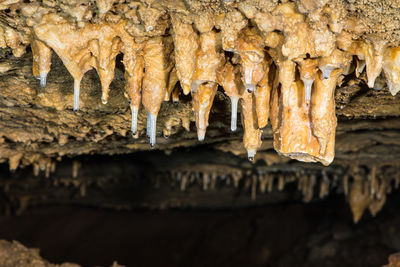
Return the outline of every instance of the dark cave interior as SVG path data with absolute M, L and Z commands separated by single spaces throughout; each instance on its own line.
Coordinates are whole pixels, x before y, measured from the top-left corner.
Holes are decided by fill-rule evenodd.
M 283 190 L 279 188 L 279 179 L 275 179 L 271 192 L 263 193 L 257 186 L 255 197 L 252 192 L 253 185 L 244 177 L 235 188 L 231 177 L 218 177 L 214 185 L 204 189 L 204 180 L 201 175 L 193 180 L 182 190 L 182 181 L 175 179 L 164 170 L 177 169 L 183 165 L 206 167 L 219 162 L 244 169 L 251 182 L 258 170 L 269 167 L 261 162 L 250 164 L 244 159 L 225 153 L 213 151 L 206 146 L 190 150 L 178 150 L 169 155 L 158 151 L 142 152 L 129 155 L 103 156 L 86 156 L 57 162 L 57 169 L 47 177 L 43 171 L 34 180 L 32 168 L 20 169 L 11 174 L 5 164 L 1 165 L 2 183 L 0 229 L 0 238 L 10 241 L 16 240 L 28 247 L 40 248 L 40 255 L 51 262 L 58 263 L 69 261 L 85 266 L 110 266 L 115 261 L 124 266 L 339 266 L 381 266 L 387 262 L 388 255 L 400 250 L 400 224 L 399 207 L 400 195 L 396 189 L 388 196 L 387 203 L 375 218 L 366 212 L 357 224 L 353 223 L 347 197 L 343 194 L 340 184 L 332 184 L 328 195 L 321 199 L 318 195 L 320 181 L 328 170 L 339 171 L 334 165 L 326 169 L 317 164 L 304 164 L 293 162 L 278 170 L 288 177 L 290 173 L 315 173 L 317 181 L 312 197 L 307 204 L 293 181 L 288 183 Z M 74 168 L 80 170 L 74 175 Z

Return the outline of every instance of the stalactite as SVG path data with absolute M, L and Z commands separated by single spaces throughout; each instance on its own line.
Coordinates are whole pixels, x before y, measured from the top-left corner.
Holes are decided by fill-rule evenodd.
M 213 30 L 200 34 L 200 38 L 199 40 L 200 46 L 196 54 L 196 62 L 194 74 L 192 83 L 190 88 L 192 93 L 196 93 L 200 85 L 204 83 L 217 83 L 217 72 L 223 63 L 223 55 L 221 49 L 221 44 L 219 38 L 219 34 Z
M 187 186 L 188 179 L 188 175 L 187 174 L 183 174 L 185 175 L 182 175 L 181 179 L 180 188 L 181 191 L 185 191 Z
M 195 16 L 183 7 L 155 6 L 145 4 L 98 0 L 92 8 L 85 4 L 80 6 L 51 4 L 32 0 L 28 3 L 16 2 L 3 4 L 11 9 L 0 23 L 0 48 L 10 47 L 17 58 L 26 52 L 26 46 L 30 44 L 33 56 L 33 75 L 39 78 L 41 86 L 45 87 L 51 64 L 52 50 L 57 54 L 74 80 L 73 109 L 78 111 L 80 104 L 81 80 L 88 70 L 95 69 L 99 76 L 102 89 L 102 102 L 107 104 L 110 84 L 113 80 L 117 54 L 122 53 L 125 72 L 125 93 L 130 102 L 132 135 L 138 137 L 138 116 L 141 103 L 148 114 L 147 131 L 152 147 L 156 144 L 157 116 L 163 101 L 171 99 L 177 105 L 180 92 L 192 95 L 199 141 L 204 139 L 213 100 L 219 85 L 223 87 L 225 93 L 231 100 L 231 131 L 237 130 L 237 116 L 239 99 L 242 106 L 242 118 L 244 129 L 244 145 L 251 160 L 261 145 L 261 131 L 270 121 L 274 132 L 274 147 L 280 154 L 306 162 L 320 162 L 327 165 L 333 161 L 336 121 L 333 95 L 337 84 L 343 83 L 342 75 L 348 75 L 355 71 L 357 78 L 366 67 L 368 87 L 373 87 L 383 68 L 390 92 L 394 95 L 400 90 L 399 48 L 389 40 L 368 32 L 356 17 L 348 17 L 324 3 L 312 4 L 313 9 L 307 9 L 303 3 L 291 2 L 275 3 L 268 9 L 247 8 L 242 4 L 232 6 L 225 12 L 216 13 L 209 10 L 203 10 Z M 182 126 L 190 131 L 190 118 L 182 116 Z M 166 137 L 172 131 L 165 127 Z M 16 24 L 10 24 L 12 18 L 16 19 Z
M 172 99 L 175 104 L 178 102 L 179 102 L 179 91 L 176 87 L 176 83 L 177 84 L 179 80 L 177 74 L 175 66 L 174 66 L 170 72 L 168 76 L 168 82 L 166 94 L 164 100 L 165 101 L 169 101 L 171 97 Z
M 79 172 L 80 166 L 81 168 L 81 164 L 80 162 L 75 160 L 74 162 L 73 160 L 72 169 L 72 178 L 74 178 L 74 179 L 78 178 Z
M 208 121 L 210 112 L 213 102 L 217 89 L 217 84 L 212 82 L 207 82 L 200 85 L 196 93 L 193 94 L 193 108 L 195 112 L 196 116 L 196 123 L 198 139 L 199 141 L 203 141 L 205 137 L 207 126 L 208 128 Z
M 142 50 L 142 45 L 136 44 L 132 38 L 129 43 L 125 41 L 121 49 L 124 53 L 123 62 L 125 68 L 125 72 L 124 76 L 126 81 L 125 90 L 125 96 L 129 99 L 131 112 L 131 131 L 133 136 L 135 136 L 137 132 L 137 126 L 139 109 L 141 101 L 142 80 L 144 72 L 144 62 Z
M 248 92 L 253 92 L 258 84 L 266 74 L 266 64 L 263 64 L 264 54 L 264 49 L 263 40 L 260 34 L 256 28 L 252 27 L 253 28 L 246 28 L 240 32 L 235 47 L 235 51 L 240 55 L 241 59 L 241 70 L 243 83 L 245 87 Z
M 259 185 L 261 193 L 263 193 L 263 195 L 266 191 L 269 180 L 269 177 L 268 176 L 264 174 L 265 175 L 260 175 L 259 178 Z
M 305 100 L 308 105 L 310 105 L 312 88 L 314 82 L 317 74 L 318 69 L 317 68 L 318 61 L 315 59 L 302 59 L 298 61 L 299 65 L 300 77 L 303 82 L 305 90 Z
M 374 41 L 367 40 L 363 41 L 359 40 L 352 43 L 351 47 L 348 50 L 349 54 L 356 55 L 360 60 L 365 61 L 366 70 L 368 78 L 368 87 L 373 88 L 376 79 L 381 72 L 383 63 L 383 59 L 386 48 L 386 42 L 381 40 L 372 40 Z M 360 73 L 364 67 L 358 69 Z
M 312 132 L 310 117 L 308 114 L 309 109 L 304 98 L 304 84 L 299 79 L 295 82 L 290 82 L 293 77 L 288 77 L 289 81 L 287 85 L 281 85 L 280 89 L 278 88 L 274 94 L 273 99 L 273 103 L 271 109 L 271 122 L 274 132 L 274 148 L 280 153 L 292 158 L 307 162 L 320 161 L 325 164 L 330 164 L 325 160 L 324 155 L 319 154 L 319 144 Z M 289 72 L 294 72 L 294 67 L 292 63 Z
M 50 70 L 51 64 L 51 55 L 52 53 L 50 48 L 42 42 L 38 40 L 34 40 L 31 42 L 31 46 L 33 57 L 33 75 L 39 78 L 41 87 L 45 87 L 46 86 L 47 76 Z
M 365 60 L 359 60 L 357 57 L 356 62 L 356 71 L 355 73 L 357 78 L 359 77 L 364 70 L 366 65 Z
M 253 161 L 258 148 L 260 147 L 262 142 L 261 139 L 262 130 L 260 130 L 257 124 L 257 117 L 255 109 L 253 94 L 248 92 L 244 92 L 241 103 L 242 107 L 242 124 L 244 127 L 244 131 L 243 142 L 245 147 L 247 151 L 248 157 L 250 161 Z
M 232 173 L 232 177 L 234 186 L 236 188 L 238 188 L 239 184 L 239 182 L 242 178 L 242 174 L 239 172 L 234 172 L 236 173 Z
M 210 177 L 208 173 L 203 173 L 202 181 L 202 185 L 204 186 L 202 186 L 204 191 L 207 191 L 208 189 L 208 188 L 210 181 Z
M 309 178 L 308 176 L 305 185 L 304 183 L 303 197 L 303 201 L 306 203 L 310 202 L 312 200 L 314 193 L 314 188 L 316 183 L 316 179 L 315 175 L 311 175 Z
M 254 92 L 256 111 L 258 127 L 263 128 L 268 125 L 270 106 L 270 99 L 272 88 L 272 83 L 271 79 L 270 70 L 272 62 L 269 58 L 264 58 L 262 65 L 264 66 L 264 76 L 258 83 Z
M 102 90 L 102 95 L 101 99 L 103 104 L 107 104 L 109 92 L 109 87 L 114 77 L 115 65 L 115 60 L 120 50 L 121 42 L 120 38 L 116 36 L 113 30 L 110 26 L 104 25 L 101 30 L 105 33 L 99 35 L 98 39 L 92 40 L 90 50 L 95 59 L 95 64 L 94 66 L 100 78 Z M 117 28 L 123 26 L 116 25 Z
M 228 60 L 225 65 L 219 70 L 218 75 L 218 82 L 224 89 L 225 94 L 230 97 L 231 101 L 231 130 L 236 132 L 237 126 L 237 120 L 238 104 L 239 100 L 243 93 L 243 87 L 241 83 L 240 72 L 239 68 L 233 66 Z
M 324 161 L 328 164 L 333 161 L 334 155 L 335 132 L 337 121 L 335 113 L 334 92 L 338 79 L 341 74 L 341 70 L 334 70 L 327 79 L 320 79 L 320 77 L 316 77 L 314 89 L 311 101 L 311 121 L 313 134 L 317 137 L 319 145 L 319 153 L 325 157 Z
M 170 54 L 166 50 L 163 42 L 167 41 L 161 37 L 154 37 L 145 42 L 144 50 L 144 60 L 145 72 L 143 77 L 142 94 L 142 102 L 148 114 L 147 121 L 148 125 L 147 134 L 150 138 L 150 144 L 153 148 L 156 143 L 156 126 L 157 116 L 164 98 L 165 98 L 168 74 L 168 65 L 167 56 Z
M 326 197 L 329 193 L 330 189 L 330 180 L 326 173 L 324 171 L 322 179 L 320 182 L 320 186 L 319 197 L 322 198 Z
M 175 48 L 174 50 L 175 54 L 176 68 L 181 87 L 182 87 L 184 94 L 189 94 L 191 85 L 193 80 L 192 79 L 195 70 L 196 56 L 196 52 L 198 48 L 199 44 L 198 45 L 199 39 L 192 26 L 190 23 L 186 23 L 173 14 L 171 17 L 171 21 L 173 29 L 173 36 Z
M 83 75 L 95 65 L 95 60 L 90 51 L 90 47 L 94 44 L 88 41 L 97 33 L 87 28 L 77 29 L 67 21 L 61 17 L 55 14 L 48 14 L 42 17 L 41 23 L 34 27 L 35 36 L 41 41 L 54 50 L 61 59 L 74 80 L 74 110 L 79 110 L 79 103 L 80 85 Z M 71 40 L 75 40 L 72 43 Z
M 286 183 L 285 178 L 283 175 L 279 175 L 278 180 L 278 191 L 283 191 Z
M 349 194 L 349 202 L 353 215 L 353 220 L 354 222 L 358 222 L 363 214 L 365 210 L 368 207 L 370 200 L 369 190 L 364 191 L 364 185 L 363 180 L 359 177 L 355 177 L 355 178 L 351 186 L 351 188 Z
M 22 157 L 22 153 L 16 153 L 12 155 L 9 159 L 9 167 L 10 171 L 15 171 L 18 167 L 20 163 L 20 161 Z
M 388 88 L 392 95 L 396 95 L 400 90 L 400 47 L 397 47 L 393 48 L 388 48 L 385 53 L 384 55 L 383 64 L 383 68 L 387 81 Z

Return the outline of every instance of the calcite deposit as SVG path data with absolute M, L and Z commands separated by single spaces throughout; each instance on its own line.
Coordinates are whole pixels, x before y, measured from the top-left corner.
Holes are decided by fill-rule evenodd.
M 132 136 L 138 137 L 138 115 L 142 105 L 147 114 L 147 133 L 152 147 L 156 145 L 157 117 L 163 101 L 171 99 L 177 104 L 181 90 L 184 95 L 191 93 L 193 109 L 195 116 L 198 139 L 204 141 L 214 97 L 220 85 L 231 100 L 231 130 L 235 132 L 239 99 L 242 104 L 242 113 L 244 132 L 244 146 L 248 152 L 249 159 L 253 158 L 261 144 L 262 129 L 268 125 L 270 113 L 274 136 L 274 147 L 278 153 L 300 161 L 319 162 L 328 165 L 333 161 L 336 123 L 334 93 L 338 83 L 344 79 L 343 75 L 360 75 L 365 68 L 367 76 L 367 85 L 372 89 L 383 69 L 390 93 L 395 94 L 399 91 L 398 49 L 399 40 L 370 26 L 375 23 L 374 19 L 360 16 L 355 10 L 355 5 L 342 1 L 298 1 L 279 3 L 271 0 L 261 4 L 256 1 L 221 1 L 218 6 L 211 3 L 198 5 L 179 1 L 116 1 L 112 0 L 94 1 L 15 1 L 1 3 L 0 44 L 2 48 L 10 47 L 15 57 L 21 57 L 29 45 L 33 55 L 32 72 L 39 80 L 40 86 L 46 87 L 48 74 L 51 70 L 52 52 L 56 53 L 74 80 L 73 110 L 77 111 L 80 107 L 81 81 L 86 72 L 95 69 L 100 79 L 103 105 L 108 103 L 110 85 L 114 78 L 117 55 L 122 54 L 125 73 L 125 93 L 130 103 Z M 390 3 L 382 10 L 390 12 Z

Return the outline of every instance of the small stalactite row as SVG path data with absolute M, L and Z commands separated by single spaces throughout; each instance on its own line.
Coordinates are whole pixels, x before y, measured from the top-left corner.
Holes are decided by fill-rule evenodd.
M 353 217 L 354 224 L 359 222 L 363 215 L 368 210 L 373 217 L 380 211 L 386 202 L 387 196 L 394 190 L 398 190 L 400 186 L 400 176 L 396 175 L 389 175 L 380 165 L 373 165 L 369 168 L 358 166 L 349 170 L 337 169 L 312 169 L 296 168 L 283 170 L 278 168 L 264 169 L 260 168 L 256 170 L 244 169 L 219 165 L 203 164 L 187 165 L 179 166 L 172 170 L 165 170 L 158 173 L 156 177 L 170 181 L 172 187 L 178 188 L 183 191 L 193 188 L 199 187 L 203 190 L 217 190 L 224 187 L 233 187 L 244 193 L 249 193 L 252 200 L 256 200 L 257 194 L 261 194 L 284 191 L 286 186 L 290 184 L 297 184 L 296 189 L 301 193 L 303 202 L 307 203 L 317 198 L 322 199 L 332 194 L 338 193 L 343 194 L 349 204 Z
M 33 59 L 33 74 L 39 78 L 41 87 L 45 87 L 51 66 L 52 50 L 58 55 L 74 80 L 73 110 L 80 109 L 80 84 L 85 73 L 94 68 L 100 77 L 102 93 L 102 103 L 107 104 L 110 84 L 113 80 L 117 55 L 122 53 L 125 70 L 125 95 L 129 100 L 132 118 L 131 128 L 133 136 L 137 136 L 139 110 L 142 105 L 147 114 L 146 133 L 153 148 L 156 144 L 157 116 L 163 101 L 173 100 L 178 103 L 180 91 L 186 95 L 191 93 L 193 110 L 195 114 L 197 133 L 200 142 L 205 139 L 209 116 L 217 90 L 220 85 L 231 101 L 231 130 L 236 132 L 239 106 L 244 130 L 243 142 L 251 161 L 261 146 L 262 129 L 271 121 L 274 137 L 274 148 L 279 154 L 305 162 L 320 162 L 326 166 L 333 162 L 336 124 L 334 94 L 337 84 L 342 81 L 343 75 L 354 73 L 357 77 L 366 68 L 368 87 L 374 87 L 375 79 L 384 71 L 390 92 L 395 95 L 400 89 L 400 50 L 373 36 L 360 38 L 355 34 L 361 26 L 354 22 L 354 18 L 349 18 L 350 23 L 340 22 L 333 10 L 321 8 L 321 14 L 330 18 L 316 29 L 309 26 L 305 14 L 299 12 L 295 3 L 289 2 L 280 4 L 271 12 L 248 15 L 235 9 L 218 15 L 208 12 L 190 19 L 178 12 L 169 13 L 163 34 L 149 34 L 159 28 L 157 22 L 165 13 L 138 3 L 136 7 L 139 15 L 133 15 L 126 10 L 123 17 L 107 11 L 113 8 L 114 1 L 97 1 L 98 17 L 94 21 L 84 19 L 84 14 L 75 17 L 75 23 L 55 11 L 39 4 L 17 4 L 28 30 L 22 33 L 4 24 L 1 25 L 0 47 L 12 47 L 15 56 L 22 56 L 24 44 L 31 44 Z M 131 21 L 135 18 L 144 26 L 131 29 Z

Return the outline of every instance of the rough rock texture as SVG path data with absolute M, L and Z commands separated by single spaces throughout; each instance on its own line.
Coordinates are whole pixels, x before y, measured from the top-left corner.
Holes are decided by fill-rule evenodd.
M 39 267 L 80 267 L 76 264 L 66 263 L 60 265 L 52 264 L 43 259 L 39 255 L 39 249 L 30 249 L 25 247 L 17 241 L 9 242 L 4 240 L 0 240 L 0 265 L 10 267 L 16 266 Z
M 80 265 L 72 263 L 53 264 L 42 258 L 39 254 L 39 249 L 27 248 L 17 241 L 8 242 L 4 240 L 0 240 L 0 266 L 9 267 L 17 267 L 21 266 L 28 267 L 80 267 Z M 120 265 L 115 261 L 111 267 L 125 267 Z
M 389 256 L 389 264 L 382 267 L 396 267 L 400 266 L 400 253 L 395 253 L 397 254 L 393 254 Z

